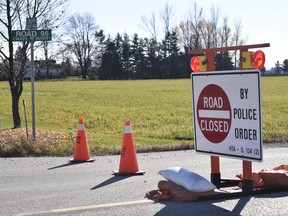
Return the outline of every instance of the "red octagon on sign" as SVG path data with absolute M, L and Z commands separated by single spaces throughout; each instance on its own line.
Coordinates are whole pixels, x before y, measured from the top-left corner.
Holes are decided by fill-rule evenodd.
M 231 125 L 231 106 L 228 97 L 223 89 L 217 85 L 211 84 L 205 87 L 201 92 L 198 99 L 197 104 L 197 116 L 198 122 L 200 129 L 205 137 L 211 142 L 217 144 L 223 141 L 227 136 L 229 132 Z

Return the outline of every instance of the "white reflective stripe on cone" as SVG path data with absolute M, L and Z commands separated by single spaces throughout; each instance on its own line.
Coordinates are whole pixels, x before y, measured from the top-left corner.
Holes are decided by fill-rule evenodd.
M 132 133 L 132 130 L 130 125 L 126 126 L 125 125 L 124 132 L 126 134 Z
M 84 130 L 84 124 L 78 124 L 78 130 Z

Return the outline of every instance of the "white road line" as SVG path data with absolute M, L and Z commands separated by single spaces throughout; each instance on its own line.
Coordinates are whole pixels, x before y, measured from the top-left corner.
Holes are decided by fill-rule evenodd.
M 114 207 L 119 206 L 133 205 L 140 204 L 144 204 L 155 203 L 153 202 L 155 201 L 146 199 L 144 200 L 140 200 L 123 202 L 113 203 L 101 204 L 97 205 L 83 206 L 67 208 L 59 209 L 54 209 L 45 211 L 33 212 L 27 213 L 23 213 L 17 214 L 17 216 L 21 216 L 38 215 L 43 214 L 60 213 L 71 212 L 75 211 L 88 210 L 102 208 Z

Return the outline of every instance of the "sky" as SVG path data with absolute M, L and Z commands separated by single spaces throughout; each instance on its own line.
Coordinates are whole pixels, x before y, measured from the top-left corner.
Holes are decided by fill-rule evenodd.
M 114 38 L 117 32 L 121 34 L 126 33 L 131 36 L 136 33 L 141 37 L 147 36 L 147 32 L 141 28 L 141 16 L 151 17 L 154 12 L 159 23 L 160 21 L 160 14 L 167 2 L 173 8 L 174 12 L 172 24 L 179 24 L 181 20 L 186 19 L 188 14 L 192 10 L 194 3 L 203 8 L 204 14 L 209 17 L 211 7 L 219 8 L 221 17 L 227 16 L 231 27 L 234 25 L 234 20 L 240 20 L 243 26 L 242 35 L 247 37 L 246 45 L 255 44 L 270 43 L 270 47 L 264 48 L 259 48 L 265 53 L 266 59 L 265 67 L 269 69 L 274 66 L 277 61 L 281 63 L 288 58 L 287 44 L 288 38 L 288 30 L 287 26 L 288 16 L 288 1 L 282 0 L 204 0 L 113 0 L 108 2 L 101 0 L 70 0 L 70 4 L 68 9 L 71 14 L 76 13 L 83 13 L 88 12 L 93 14 L 97 25 L 104 30 L 105 35 L 109 34 Z

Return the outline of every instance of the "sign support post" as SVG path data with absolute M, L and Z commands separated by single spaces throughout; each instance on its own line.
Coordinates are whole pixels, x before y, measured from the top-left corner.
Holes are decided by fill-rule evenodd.
M 31 37 L 31 101 L 32 107 L 31 105 L 32 113 L 32 136 L 34 144 L 36 141 L 36 135 L 35 118 L 35 92 L 34 87 L 35 79 L 35 75 L 34 56 L 34 41 L 35 41 L 34 37 Z M 26 28 L 30 34 L 30 35 L 34 35 L 32 33 L 32 31 L 37 29 L 37 21 L 36 17 L 32 17 L 34 18 L 26 18 Z M 17 31 L 16 34 L 17 36 Z
M 36 142 L 36 136 L 35 119 L 35 92 L 34 88 L 35 78 L 34 58 L 34 41 L 31 41 L 31 73 L 31 94 L 32 112 L 32 135 L 34 143 Z
M 29 41 L 31 44 L 31 93 L 32 113 L 32 135 L 34 143 L 36 142 L 36 136 L 35 117 L 35 90 L 34 86 L 35 80 L 35 76 L 34 55 L 34 42 L 37 41 L 51 41 L 52 39 L 52 35 L 51 30 L 37 30 L 37 19 L 34 17 L 30 18 L 26 18 L 26 30 L 12 30 L 12 41 Z

